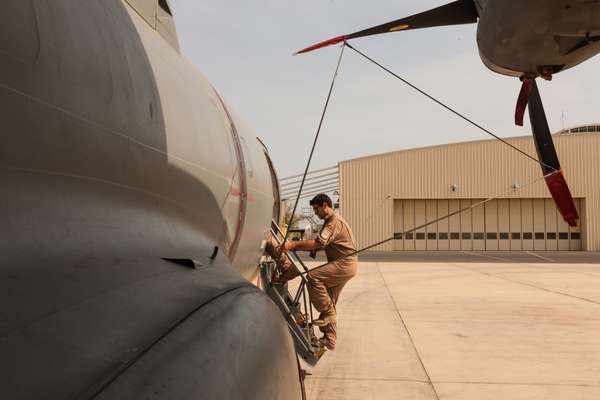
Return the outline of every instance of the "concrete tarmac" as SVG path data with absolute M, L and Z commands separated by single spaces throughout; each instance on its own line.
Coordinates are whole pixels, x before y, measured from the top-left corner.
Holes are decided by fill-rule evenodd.
M 478 262 L 395 262 L 387 259 L 383 262 L 361 261 L 358 275 L 343 290 L 338 307 L 338 345 L 335 351 L 327 353 L 306 379 L 308 399 L 347 400 L 387 399 L 442 400 L 551 399 L 600 400 L 600 264 L 551 263 L 535 257 L 538 263 L 511 263 L 484 258 Z

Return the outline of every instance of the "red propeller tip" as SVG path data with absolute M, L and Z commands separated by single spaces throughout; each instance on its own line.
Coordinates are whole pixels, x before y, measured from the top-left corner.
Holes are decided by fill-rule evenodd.
M 342 35 L 316 44 L 303 49 L 298 51 L 299 52 L 294 53 L 295 55 L 305 53 L 321 48 L 336 44 L 344 41 L 347 39 L 347 35 Z
M 560 213 L 565 221 L 572 227 L 577 226 L 577 221 L 579 217 L 578 213 L 571 194 L 566 181 L 562 172 L 562 171 L 549 176 L 545 179 L 550 192 Z

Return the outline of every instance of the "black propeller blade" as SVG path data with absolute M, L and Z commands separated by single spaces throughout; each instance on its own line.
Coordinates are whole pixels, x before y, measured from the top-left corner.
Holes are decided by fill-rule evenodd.
M 304 53 L 351 39 L 379 34 L 391 32 L 424 28 L 442 26 L 473 23 L 477 22 L 478 15 L 474 0 L 458 0 L 440 7 L 427 11 L 370 28 L 353 33 L 336 37 L 313 45 L 299 51 L 296 54 Z
M 547 121 L 540 94 L 534 79 L 531 80 L 531 91 L 528 102 L 530 118 L 536 150 L 541 164 L 543 175 L 553 174 L 545 178 L 546 183 L 558 209 L 566 222 L 571 226 L 576 226 L 579 217 L 570 191 L 561 169 L 559 161 Z

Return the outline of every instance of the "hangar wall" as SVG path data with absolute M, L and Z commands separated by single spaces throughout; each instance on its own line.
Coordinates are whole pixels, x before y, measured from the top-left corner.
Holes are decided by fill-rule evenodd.
M 501 199 L 520 199 L 534 203 L 535 199 L 550 199 L 550 195 L 541 175 L 541 169 L 536 163 L 496 140 L 486 140 L 436 146 L 411 150 L 399 151 L 345 161 L 339 163 L 340 179 L 340 211 L 353 228 L 358 244 L 361 248 L 393 236 L 397 231 L 397 215 L 398 201 L 415 200 L 437 200 L 467 200 L 484 199 L 502 194 Z M 597 158 L 600 153 L 600 133 L 566 133 L 553 136 L 563 171 L 579 209 L 580 217 L 578 228 L 571 231 L 574 238 L 580 241 L 579 249 L 600 252 L 600 163 Z M 506 140 L 531 155 L 536 155 L 532 138 L 528 136 Z M 379 246 L 375 251 L 411 250 L 410 246 L 400 248 L 397 242 L 403 238 Z M 549 223 L 548 232 L 556 229 L 557 241 L 561 230 Z M 559 216 L 556 224 L 561 224 L 563 219 Z M 472 213 L 485 213 L 483 208 Z M 521 250 L 528 250 L 530 245 L 524 245 Z M 531 230 L 535 236 L 536 229 L 532 226 Z

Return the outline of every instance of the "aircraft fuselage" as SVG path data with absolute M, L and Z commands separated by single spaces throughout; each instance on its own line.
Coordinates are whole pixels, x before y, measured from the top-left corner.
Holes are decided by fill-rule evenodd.
M 278 188 L 264 148 L 233 113 L 202 74 L 178 50 L 174 22 L 164 1 L 144 0 L 60 1 L 4 0 L 0 14 L 4 22 L 0 26 L 0 181 L 3 191 L 0 201 L 0 366 L 4 399 L 39 399 L 93 398 L 98 399 L 185 398 L 236 399 L 300 398 L 297 358 L 285 320 L 270 299 L 253 284 L 264 241 L 278 205 Z

